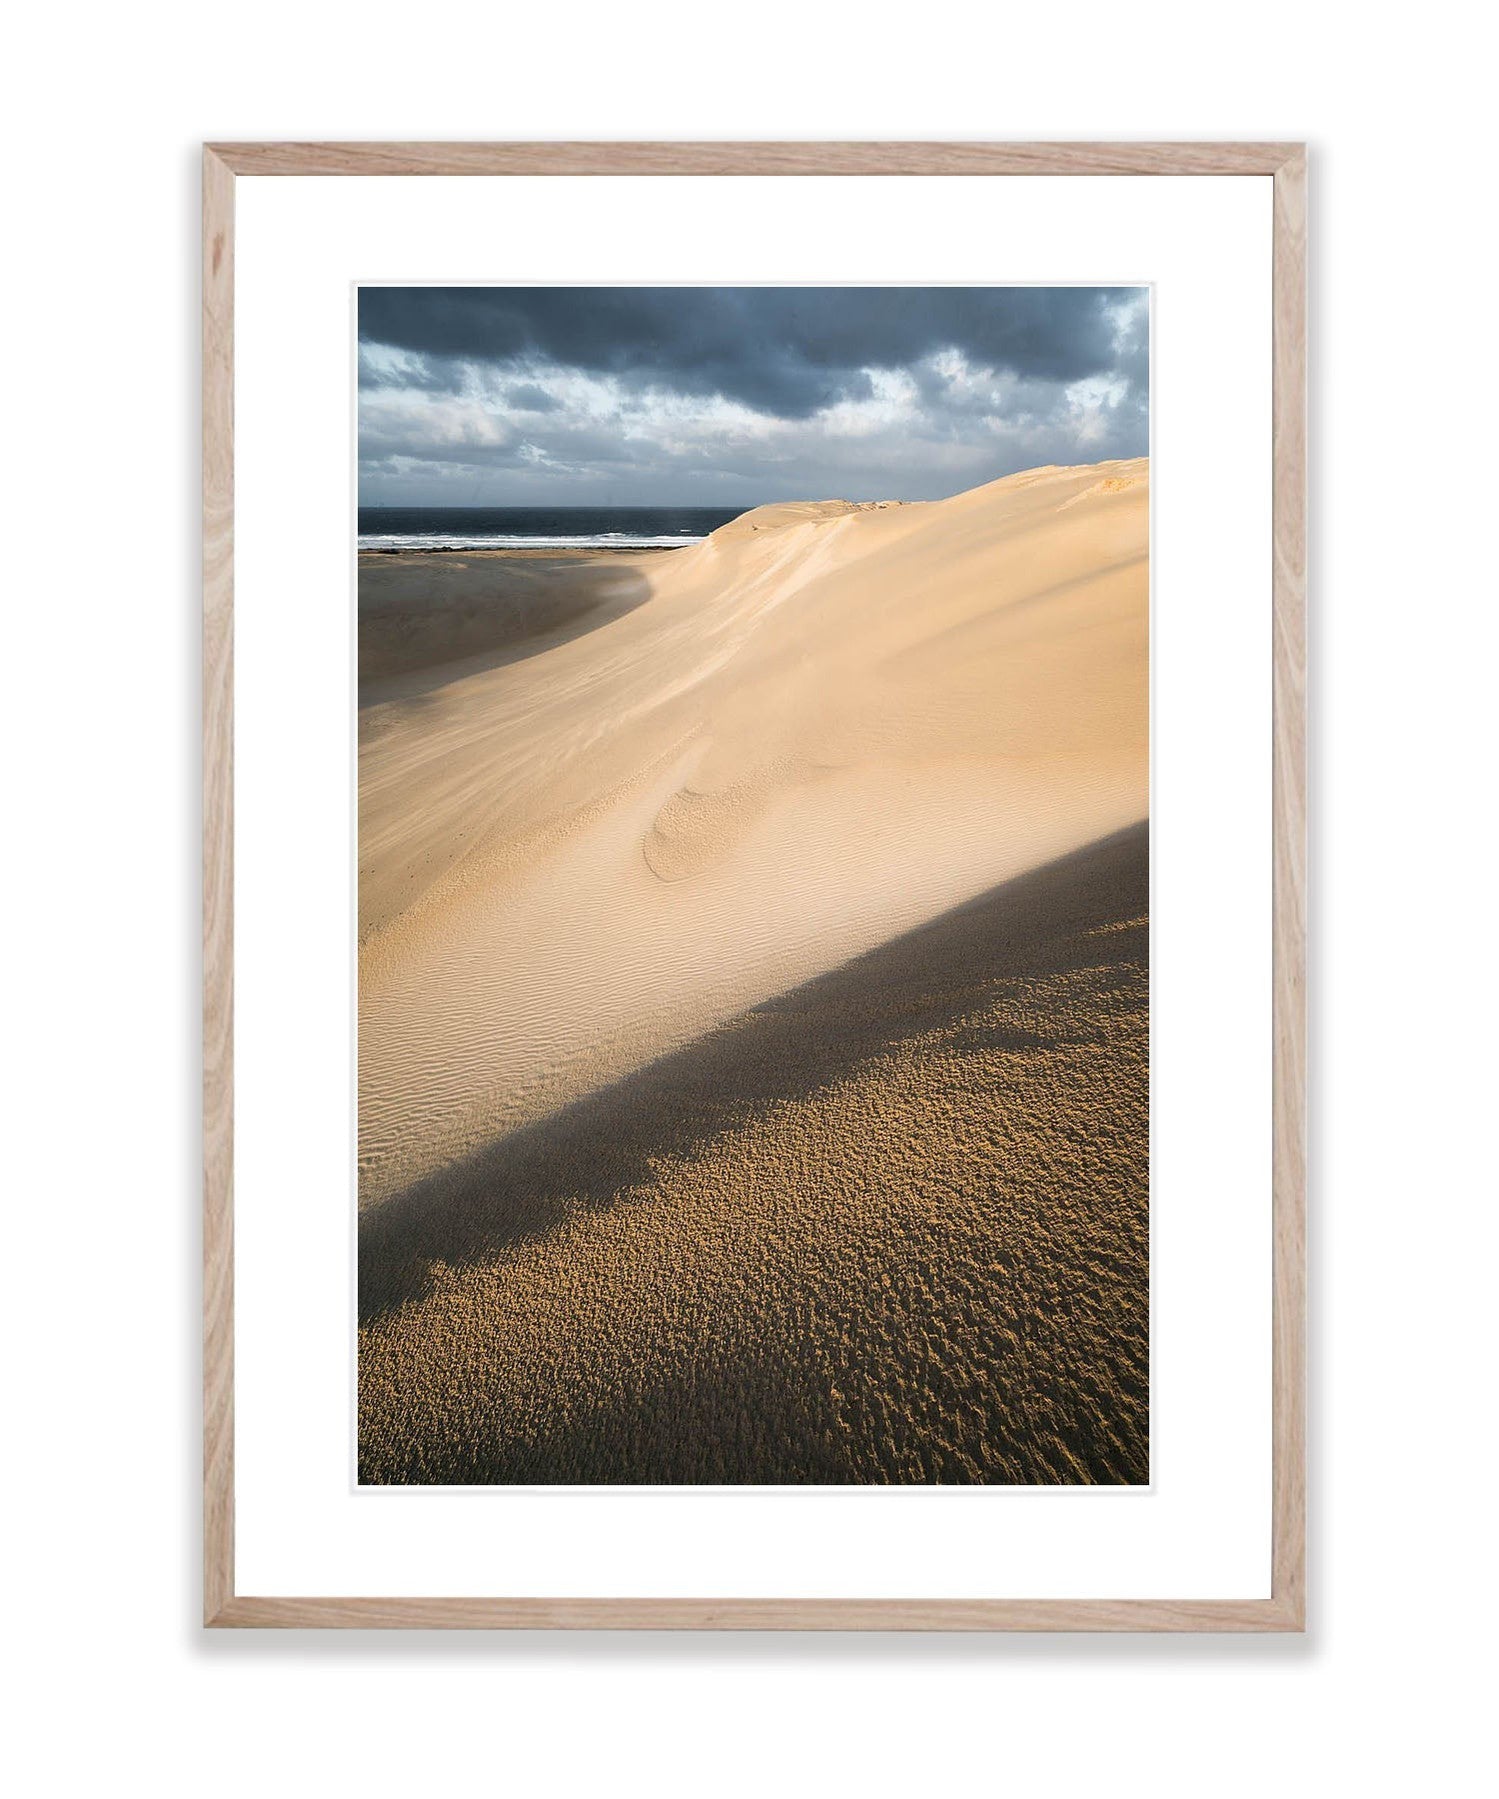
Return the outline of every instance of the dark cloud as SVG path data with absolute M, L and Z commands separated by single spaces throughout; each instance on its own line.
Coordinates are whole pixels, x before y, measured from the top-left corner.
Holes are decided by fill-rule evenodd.
M 1148 308 L 1144 289 L 370 289 L 360 293 L 360 491 L 365 504 L 754 504 L 783 497 L 938 498 L 1027 467 L 1140 455 L 1148 450 Z
M 957 350 L 973 363 L 1026 378 L 1065 383 L 1106 371 L 1115 359 L 1115 309 L 1136 290 L 1088 288 L 797 289 L 367 288 L 359 296 L 360 342 L 406 353 L 398 362 L 362 360 L 366 383 L 455 389 L 454 368 L 476 363 L 511 365 L 542 361 L 684 393 L 723 395 L 763 413 L 803 419 L 845 398 L 868 395 L 868 369 L 904 368 L 943 350 Z M 414 358 L 422 379 L 405 378 Z

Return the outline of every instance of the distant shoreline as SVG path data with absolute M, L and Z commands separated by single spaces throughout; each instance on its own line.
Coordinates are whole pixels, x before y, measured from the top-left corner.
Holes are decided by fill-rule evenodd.
M 571 560 L 591 556 L 651 555 L 695 547 L 703 539 L 685 539 L 679 544 L 582 544 L 574 546 L 516 545 L 461 546 L 416 544 L 400 547 L 362 547 L 357 551 L 360 557 L 461 555 L 471 557 L 480 557 Z

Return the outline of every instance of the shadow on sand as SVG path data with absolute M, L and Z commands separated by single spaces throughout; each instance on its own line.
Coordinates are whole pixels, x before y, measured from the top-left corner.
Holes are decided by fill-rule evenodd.
M 525 660 L 627 614 L 651 596 L 651 582 L 642 569 L 608 554 L 551 557 L 466 553 L 391 556 L 369 551 L 360 557 L 358 596 L 359 706 L 416 698 L 454 679 Z
M 649 1182 L 661 1156 L 688 1157 L 707 1142 L 750 1128 L 770 1107 L 814 1093 L 914 1037 L 939 1032 L 958 1050 L 993 1049 L 1044 1058 L 1055 1039 L 1027 1025 L 964 1023 L 985 997 L 1006 983 L 1075 970 L 1138 967 L 1142 934 L 1118 929 L 1122 919 L 1145 919 L 1148 907 L 1148 827 L 1144 822 L 996 889 L 920 928 L 742 1015 L 707 1036 L 401 1192 L 361 1216 L 359 1238 L 359 1315 L 362 1324 L 430 1291 L 433 1264 L 447 1269 L 490 1258 L 524 1240 L 544 1235 L 582 1208 L 606 1209 Z
M 1149 1479 L 1147 830 L 1143 824 L 1024 877 L 773 1001 L 364 1214 L 360 1230 L 360 1480 L 375 1484 L 1139 1484 Z

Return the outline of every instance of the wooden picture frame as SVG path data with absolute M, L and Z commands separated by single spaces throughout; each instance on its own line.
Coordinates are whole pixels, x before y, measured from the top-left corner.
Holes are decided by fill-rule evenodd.
M 203 645 L 204 1065 L 203 1309 L 204 1624 L 215 1627 L 1294 1632 L 1305 1628 L 1305 694 L 1306 446 L 1306 147 L 1296 143 L 235 143 L 204 147 L 203 202 Z M 234 185 L 238 176 L 1256 176 L 1273 178 L 1273 1324 L 1272 1324 L 1272 1578 L 1269 1598 L 1172 1600 L 260 1597 L 236 1591 L 234 1554 L 234 1420 L 233 1282 L 233 521 Z

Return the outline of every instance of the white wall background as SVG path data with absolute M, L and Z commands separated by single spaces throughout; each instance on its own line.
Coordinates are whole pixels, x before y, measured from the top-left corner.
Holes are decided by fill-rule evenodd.
M 940 0 L 884 16 L 800 0 L 511 10 L 443 1 L 353 8 L 269 0 L 253 8 L 81 6 L 12 24 L 5 122 L 9 274 L 0 289 L 4 839 L 5 1266 L 6 1636 L 23 1792 L 91 1794 L 131 1778 L 156 1792 L 898 1792 L 915 1787 L 1168 1795 L 1456 1790 L 1480 1754 L 1482 1606 L 1492 1601 L 1494 1173 L 1477 1140 L 1492 1106 L 1493 465 L 1492 151 L 1477 131 L 1489 95 L 1476 9 L 1438 1 L 1413 15 L 1324 4 L 1217 13 L 1191 3 L 981 9 Z M 1312 1633 L 1303 1641 L 203 1636 L 196 1627 L 196 144 L 204 137 L 542 136 L 1309 137 L 1315 153 L 1315 1043 Z

